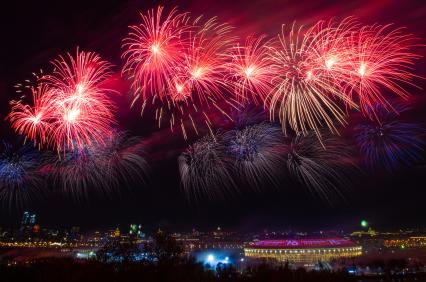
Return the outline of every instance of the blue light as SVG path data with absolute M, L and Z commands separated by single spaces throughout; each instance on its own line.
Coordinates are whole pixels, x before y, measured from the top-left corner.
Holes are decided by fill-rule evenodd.
M 207 261 L 211 263 L 213 262 L 215 258 L 214 257 L 212 254 L 209 254 L 207 257 Z

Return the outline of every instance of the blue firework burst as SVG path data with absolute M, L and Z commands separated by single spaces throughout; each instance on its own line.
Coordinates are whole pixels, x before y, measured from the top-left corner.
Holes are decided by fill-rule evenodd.
M 25 146 L 15 150 L 11 144 L 3 142 L 2 146 L 2 150 L 0 154 L 0 200 L 3 205 L 9 209 L 16 208 L 19 210 L 26 206 L 29 202 L 43 194 L 41 188 L 43 185 L 43 179 L 40 168 L 44 161 L 42 154 L 29 146 Z
M 402 121 L 398 113 L 402 113 L 410 109 L 405 105 L 398 105 L 395 112 L 386 111 L 381 105 L 376 106 L 377 119 L 371 120 L 365 120 L 354 127 L 355 137 L 357 143 L 368 167 L 371 169 L 378 169 L 383 168 L 389 171 L 393 171 L 402 166 L 410 166 L 421 159 L 425 144 L 424 137 L 425 129 L 421 124 L 417 123 Z
M 233 168 L 238 175 L 252 186 L 259 187 L 266 181 L 278 186 L 278 179 L 281 167 L 284 165 L 283 150 L 283 136 L 280 128 L 266 122 L 247 126 L 241 129 L 231 130 L 225 133 L 224 136 L 226 151 L 231 157 L 234 162 Z

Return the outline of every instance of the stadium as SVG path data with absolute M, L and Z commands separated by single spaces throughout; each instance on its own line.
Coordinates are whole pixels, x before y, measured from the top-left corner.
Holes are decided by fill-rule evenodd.
M 322 238 L 320 239 L 299 239 L 277 240 L 263 240 L 250 243 L 244 250 L 245 257 L 252 259 L 259 259 L 274 260 L 280 262 L 288 262 L 298 264 L 315 264 L 319 262 L 329 262 L 333 260 L 345 258 L 353 258 L 362 254 L 362 247 L 349 240 L 340 238 Z

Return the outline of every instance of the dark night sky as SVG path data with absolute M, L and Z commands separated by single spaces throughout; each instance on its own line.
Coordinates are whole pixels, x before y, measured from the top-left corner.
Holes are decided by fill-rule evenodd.
M 93 199 L 88 203 L 76 203 L 53 196 L 33 204 L 33 210 L 38 213 L 42 225 L 69 227 L 76 224 L 85 228 L 123 226 L 131 222 L 138 222 L 150 229 L 160 226 L 176 230 L 188 229 L 194 227 L 209 228 L 217 225 L 238 229 L 286 228 L 291 227 L 307 230 L 319 228 L 352 227 L 362 218 L 368 218 L 376 227 L 426 226 L 426 210 L 424 206 L 426 196 L 425 163 L 393 173 L 383 173 L 358 175 L 346 194 L 347 202 L 330 206 L 311 195 L 305 190 L 288 181 L 283 181 L 279 191 L 268 189 L 261 193 L 253 193 L 241 186 L 241 194 L 225 201 L 206 201 L 196 205 L 187 201 L 180 188 L 176 158 L 182 148 L 186 145 L 179 136 L 173 136 L 164 140 L 165 133 L 153 131 L 148 121 L 140 118 L 138 109 L 129 109 L 128 96 L 125 92 L 120 98 L 120 109 L 118 116 L 121 127 L 136 135 L 141 135 L 152 144 L 148 157 L 151 167 L 148 184 L 132 187 L 132 192 L 124 192 L 119 199 Z M 49 61 L 59 54 L 75 50 L 76 45 L 85 50 L 95 51 L 114 64 L 117 72 L 121 66 L 121 40 L 127 33 L 127 25 L 139 23 L 139 12 L 158 5 L 153 1 L 98 0 L 90 1 L 17 1 L 10 7 L 2 7 L 0 57 L 0 116 L 2 138 L 11 141 L 18 138 L 9 128 L 9 124 L 4 119 L 9 109 L 8 101 L 16 96 L 13 85 L 30 77 L 31 73 L 41 68 L 49 69 Z M 171 1 L 161 2 L 170 8 L 175 5 L 196 15 L 217 16 L 237 27 L 237 31 L 241 37 L 251 32 L 263 32 L 272 36 L 279 32 L 281 23 L 291 23 L 296 19 L 298 23 L 309 24 L 321 19 L 342 18 L 353 15 L 366 24 L 377 22 L 381 24 L 394 23 L 398 26 L 403 26 L 420 38 L 422 43 L 426 43 L 426 4 L 422 1 L 311 1 L 283 1 L 205 0 L 199 1 Z M 414 98 L 416 106 L 411 115 L 419 122 L 426 122 L 425 95 Z M 0 224 L 15 224 L 20 214 L 1 211 Z M 426 77 L 426 66 L 422 57 L 416 66 L 418 75 Z M 425 89 L 425 81 L 418 79 L 417 84 Z M 414 90 L 412 94 L 421 95 L 423 90 Z M 426 49 L 420 48 L 419 52 L 424 55 Z

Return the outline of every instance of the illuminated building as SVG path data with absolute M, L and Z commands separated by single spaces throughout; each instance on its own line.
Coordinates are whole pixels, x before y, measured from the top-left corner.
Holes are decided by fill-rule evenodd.
M 22 220 L 21 220 L 19 232 L 19 236 L 21 240 L 29 240 L 33 237 L 34 233 L 34 230 L 40 231 L 39 230 L 39 226 L 35 229 L 34 228 L 36 221 L 36 215 L 32 214 L 27 211 L 26 210 L 23 214 Z
M 320 262 L 328 262 L 335 259 L 356 257 L 362 255 L 362 247 L 357 245 L 350 240 L 338 238 L 329 238 L 325 239 L 300 239 L 278 240 L 266 240 L 251 242 L 244 250 L 244 255 L 248 258 L 274 260 L 280 262 L 285 262 L 310 264 L 314 264 Z
M 412 236 L 412 237 L 397 239 L 387 239 L 383 241 L 383 245 L 388 248 L 403 248 L 401 249 L 408 248 L 426 248 L 426 236 Z
M 21 223 L 21 229 L 27 228 L 28 226 L 32 226 L 31 227 L 35 224 L 36 220 L 36 216 L 35 214 L 31 214 L 27 211 L 25 211 L 22 218 Z
M 373 237 L 378 235 L 378 233 L 374 230 L 372 228 L 368 228 L 368 230 L 356 231 L 352 232 L 351 235 L 351 236 L 358 237 Z
M 112 237 L 118 238 L 119 236 L 120 238 L 121 233 L 118 227 L 113 231 Z

